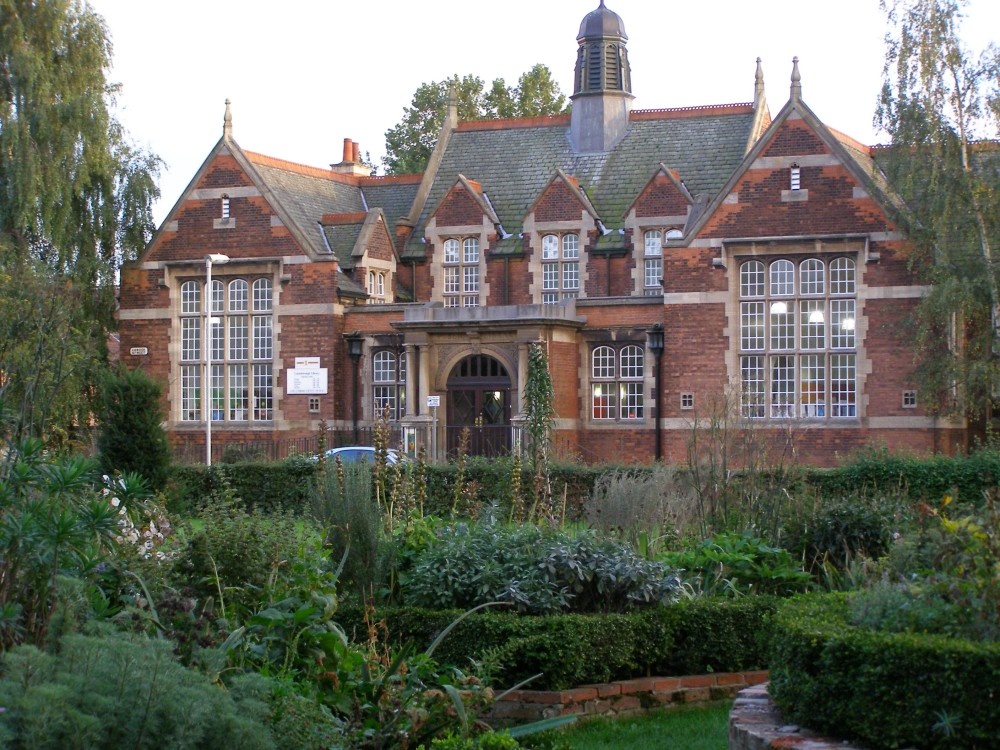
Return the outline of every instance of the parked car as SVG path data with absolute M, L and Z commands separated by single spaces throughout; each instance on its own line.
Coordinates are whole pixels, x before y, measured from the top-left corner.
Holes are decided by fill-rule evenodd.
M 325 461 L 334 462 L 339 458 L 343 464 L 362 462 L 375 463 L 375 448 L 370 446 L 344 446 L 326 450 L 324 456 Z M 387 449 L 386 462 L 390 465 L 395 465 L 406 461 L 408 457 L 400 455 L 395 449 Z M 313 458 L 318 461 L 319 456 Z

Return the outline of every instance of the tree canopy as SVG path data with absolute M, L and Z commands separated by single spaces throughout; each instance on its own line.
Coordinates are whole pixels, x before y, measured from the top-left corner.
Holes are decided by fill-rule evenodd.
M 114 287 L 120 262 L 137 257 L 153 232 L 152 202 L 158 197 L 159 158 L 135 148 L 113 113 L 117 88 L 106 79 L 111 63 L 112 45 L 103 19 L 78 0 L 0 0 L 0 311 L 0 406 L 6 410 L 5 432 L 39 434 L 80 423 L 85 417 L 95 375 L 106 359 L 106 333 L 113 327 Z
M 442 81 L 421 84 L 415 92 L 410 105 L 404 108 L 403 120 L 386 132 L 385 156 L 383 161 L 388 174 L 409 174 L 423 172 L 430 157 L 446 115 L 449 98 L 454 90 L 460 120 L 530 117 L 566 113 L 569 109 L 569 104 L 546 66 L 537 64 L 520 77 L 516 86 L 509 87 L 502 78 L 495 79 L 487 91 L 481 78 L 471 75 L 461 77 L 457 74 Z
M 892 138 L 883 163 L 888 179 L 905 201 L 906 230 L 917 248 L 912 261 L 933 288 L 921 304 L 918 331 L 921 359 L 918 370 L 923 403 L 932 410 L 982 416 L 998 388 L 997 327 L 1000 322 L 1000 296 L 995 254 L 1000 243 L 1000 116 L 1000 52 L 994 44 L 977 54 L 966 48 L 959 34 L 966 0 L 880 0 L 889 24 L 884 82 L 874 122 Z

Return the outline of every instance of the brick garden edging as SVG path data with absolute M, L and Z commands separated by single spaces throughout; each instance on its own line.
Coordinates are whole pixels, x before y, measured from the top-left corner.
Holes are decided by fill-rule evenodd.
M 647 677 L 594 685 L 588 685 L 561 691 L 515 690 L 496 702 L 486 716 L 487 720 L 502 725 L 570 715 L 583 717 L 598 716 L 623 716 L 675 705 L 734 699 L 742 689 L 767 682 L 767 671 L 752 671 L 675 677 Z

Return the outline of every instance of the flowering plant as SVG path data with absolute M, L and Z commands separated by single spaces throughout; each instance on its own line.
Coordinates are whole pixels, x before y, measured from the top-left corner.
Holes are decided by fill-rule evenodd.
M 114 538 L 118 545 L 134 549 L 144 559 L 168 560 L 171 554 L 165 549 L 165 543 L 172 531 L 172 526 L 164 510 L 154 501 L 145 480 L 136 473 L 116 474 L 112 476 L 105 474 L 102 478 L 103 485 L 101 493 L 116 514 L 118 528 Z

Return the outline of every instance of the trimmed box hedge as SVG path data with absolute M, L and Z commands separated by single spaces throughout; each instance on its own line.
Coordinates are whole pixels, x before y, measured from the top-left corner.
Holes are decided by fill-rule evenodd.
M 539 690 L 561 690 L 583 685 L 655 675 L 667 676 L 766 669 L 767 642 L 766 633 L 778 600 L 761 596 L 738 600 L 694 599 L 624 614 L 528 616 L 490 609 L 467 616 L 441 643 L 433 655 L 439 662 L 468 670 L 472 661 L 489 663 L 494 669 L 494 685 L 506 688 L 539 673 L 543 674 L 527 687 Z M 377 609 L 375 619 L 386 624 L 391 644 L 396 648 L 408 643 L 421 651 L 463 613 L 459 610 L 441 611 L 401 607 Z M 364 638 L 367 632 L 360 607 L 344 604 L 335 618 L 353 639 Z
M 858 742 L 873 750 L 908 747 L 930 750 L 941 748 L 994 748 L 1000 735 L 1000 701 L 996 695 L 1000 681 L 1000 643 L 981 643 L 921 633 L 886 633 L 849 625 L 849 594 L 808 595 L 783 602 L 774 619 L 769 692 L 789 722 L 798 722 L 814 730 Z

